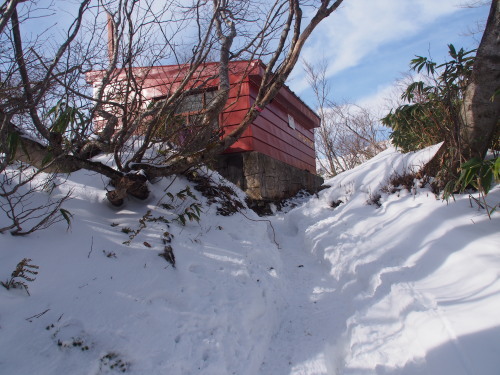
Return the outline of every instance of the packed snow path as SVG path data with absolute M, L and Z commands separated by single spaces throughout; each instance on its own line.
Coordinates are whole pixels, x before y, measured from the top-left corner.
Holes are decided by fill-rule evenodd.
M 304 242 L 304 236 L 294 224 L 286 221 L 284 216 L 280 215 L 272 220 L 273 226 L 278 234 L 277 241 L 280 245 L 280 251 L 282 255 L 282 264 L 281 275 L 286 281 L 284 285 L 284 308 L 278 312 L 280 319 L 280 324 L 276 333 L 273 338 L 260 373 L 280 375 L 289 374 L 335 374 L 331 367 L 335 365 L 334 353 L 332 340 L 341 336 L 345 327 L 345 322 L 348 315 L 337 305 L 340 300 L 335 293 L 336 280 L 331 276 L 329 267 L 322 264 L 312 255 Z

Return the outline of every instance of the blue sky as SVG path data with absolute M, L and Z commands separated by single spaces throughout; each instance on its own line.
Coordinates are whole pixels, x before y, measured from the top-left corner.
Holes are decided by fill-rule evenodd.
M 347 101 L 375 107 L 383 107 L 383 99 L 392 89 L 394 82 L 409 70 L 409 61 L 416 55 L 431 56 L 436 62 L 442 62 L 447 56 L 448 44 L 452 43 L 456 47 L 475 48 L 481 35 L 470 36 L 469 30 L 477 28 L 477 22 L 485 21 L 489 10 L 489 5 L 476 8 L 461 8 L 459 0 L 345 0 L 342 9 L 318 28 L 306 45 L 302 57 L 311 62 L 324 58 L 328 61 L 329 69 L 328 76 L 332 91 L 333 99 L 338 102 Z M 314 99 L 305 79 L 303 68 L 298 66 L 287 84 L 309 105 L 314 106 Z
M 343 5 L 317 28 L 306 44 L 301 57 L 311 63 L 323 59 L 328 62 L 328 77 L 332 90 L 333 99 L 338 102 L 346 101 L 376 108 L 385 106 L 383 98 L 389 95 L 396 80 L 409 70 L 409 61 L 416 55 L 430 56 L 438 62 L 444 61 L 447 56 L 447 44 L 452 43 L 457 47 L 476 48 L 480 35 L 471 36 L 467 35 L 470 29 L 475 29 L 477 22 L 485 21 L 489 10 L 489 5 L 476 8 L 464 8 L 459 5 L 475 0 L 344 0 Z M 314 108 L 314 98 L 307 82 L 302 64 L 298 64 L 287 84 L 308 104 Z M 33 27 L 38 33 L 42 24 L 64 26 L 73 17 L 62 17 L 60 13 L 51 17 L 35 19 Z M 56 8 L 67 8 L 76 11 L 76 0 L 56 1 Z M 40 11 L 42 15 L 51 12 Z

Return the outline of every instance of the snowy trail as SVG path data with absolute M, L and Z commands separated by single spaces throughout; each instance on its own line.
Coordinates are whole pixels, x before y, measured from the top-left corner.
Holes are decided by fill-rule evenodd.
M 329 267 L 313 256 L 305 243 L 303 232 L 297 229 L 293 220 L 288 220 L 282 215 L 273 218 L 273 225 L 279 235 L 277 239 L 281 249 L 282 261 L 282 268 L 279 276 L 283 278 L 285 289 L 285 302 L 283 310 L 279 312 L 281 323 L 278 330 L 273 337 L 268 354 L 263 363 L 260 373 L 281 375 L 288 374 L 334 374 L 335 361 L 334 340 L 342 335 L 345 328 L 346 317 L 345 310 L 339 309 L 336 291 L 337 283 L 335 278 L 331 276 Z
M 367 293 L 369 286 L 368 280 L 363 278 L 357 279 L 355 275 L 345 275 L 339 279 L 334 276 L 331 263 L 322 259 L 314 252 L 313 245 L 306 237 L 308 219 L 299 213 L 292 213 L 290 217 L 286 214 L 278 215 L 272 218 L 273 225 L 279 235 L 277 239 L 281 249 L 282 262 L 281 277 L 285 287 L 284 292 L 285 308 L 277 314 L 281 317 L 281 323 L 272 340 L 268 354 L 261 368 L 261 374 L 298 375 L 343 374 L 347 343 L 346 332 L 349 320 L 364 303 L 359 300 L 359 296 Z M 331 214 L 330 209 L 317 218 L 319 223 L 322 219 L 328 222 Z M 351 241 L 362 242 L 361 238 L 350 238 Z

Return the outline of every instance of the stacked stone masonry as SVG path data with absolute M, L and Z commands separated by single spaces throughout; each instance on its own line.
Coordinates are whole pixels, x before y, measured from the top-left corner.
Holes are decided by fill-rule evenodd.
M 304 189 L 312 192 L 317 191 L 323 182 L 322 178 L 307 171 L 296 168 L 280 161 L 258 152 L 246 152 L 242 153 L 224 154 L 218 157 L 215 168 L 221 175 L 241 188 L 251 199 L 258 200 L 278 200 L 291 197 L 301 190 Z

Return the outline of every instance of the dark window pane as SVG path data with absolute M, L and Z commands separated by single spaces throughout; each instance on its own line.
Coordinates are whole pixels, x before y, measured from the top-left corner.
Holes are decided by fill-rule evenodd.
M 203 101 L 203 93 L 198 93 L 196 94 L 192 94 L 185 97 L 183 99 L 179 105 L 178 106 L 175 112 L 178 113 L 186 113 L 200 111 L 204 108 Z

